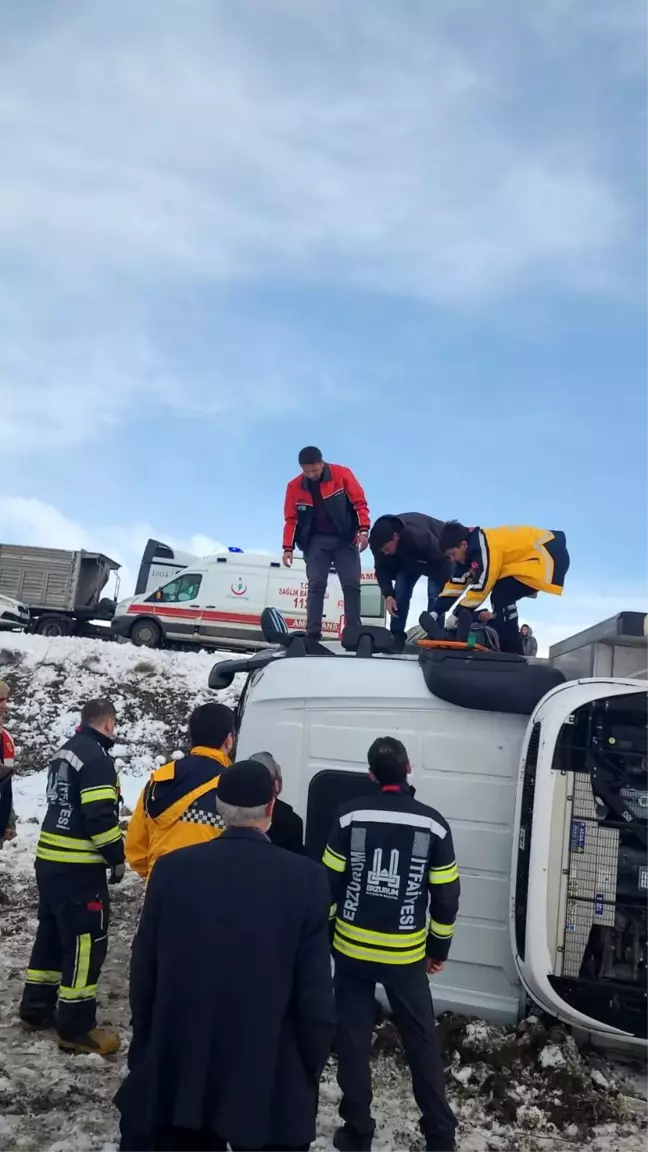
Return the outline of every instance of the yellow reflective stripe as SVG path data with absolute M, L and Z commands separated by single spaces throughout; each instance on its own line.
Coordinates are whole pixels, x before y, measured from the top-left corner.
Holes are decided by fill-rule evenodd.
M 77 936 L 77 941 L 75 965 L 72 986 L 74 990 L 84 989 L 87 987 L 92 940 L 90 933 L 84 933 Z
M 451 864 L 442 868 L 434 868 L 429 871 L 429 885 L 436 885 L 450 883 L 459 879 L 459 873 L 456 861 Z
M 417 931 L 397 934 L 384 933 L 357 927 L 339 919 L 336 924 L 336 931 L 359 943 L 376 944 L 377 946 L 403 948 L 410 947 L 424 943 L 426 936 L 425 928 Z
M 89 852 L 67 852 L 50 850 L 37 845 L 36 854 L 36 858 L 52 862 L 71 864 L 103 864 L 105 867 L 105 860 L 99 853 Z
M 122 835 L 120 827 L 116 826 L 105 832 L 92 835 L 92 841 L 95 846 L 100 847 L 112 843 L 121 839 Z
M 66 848 L 72 851 L 94 851 L 94 846 L 92 840 L 88 839 L 82 839 L 48 833 L 43 831 L 40 835 L 38 842 L 48 846 Z
M 337 904 L 331 904 L 329 911 L 329 920 L 335 919 L 337 912 Z
M 334 871 L 342 873 L 346 868 L 346 859 L 334 852 L 327 846 L 322 858 L 322 861 L 324 865 Z
M 87 985 L 83 988 L 72 988 L 61 985 L 59 988 L 59 999 L 67 1001 L 75 1001 L 92 999 L 96 996 L 97 984 L 93 985 Z
M 449 925 L 438 922 L 430 918 L 429 929 L 430 934 L 442 938 L 452 937 L 455 927 L 454 923 Z
M 344 939 L 336 933 L 333 942 L 335 949 L 350 958 L 392 965 L 399 965 L 412 963 L 425 958 L 425 944 L 418 948 L 406 950 L 400 950 L 392 952 L 377 948 L 362 947 Z
M 117 802 L 117 792 L 115 788 L 111 786 L 99 786 L 81 790 L 80 796 L 82 804 L 90 803 L 101 800 L 105 800 Z
M 58 985 L 61 979 L 62 973 L 59 971 L 28 969 L 26 973 L 26 983 L 50 985 Z

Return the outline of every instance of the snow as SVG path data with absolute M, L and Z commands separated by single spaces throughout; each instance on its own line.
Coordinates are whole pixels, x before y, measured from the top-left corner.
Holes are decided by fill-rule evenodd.
M 33 1149 L 44 1152 L 114 1152 L 118 1144 L 117 1116 L 110 1102 L 123 1076 L 130 1033 L 127 982 L 130 946 L 140 912 L 143 885 L 131 872 L 112 892 L 110 947 L 99 988 L 99 1019 L 117 1030 L 123 1043 L 120 1054 L 103 1062 L 97 1055 L 72 1057 L 59 1052 L 52 1036 L 23 1033 L 16 1020 L 16 1011 L 35 927 L 34 848 L 45 806 L 46 763 L 51 752 L 73 732 L 84 700 L 107 695 L 119 711 L 114 753 L 127 806 L 132 808 L 151 769 L 185 750 L 187 717 L 196 704 L 216 698 L 233 706 L 242 687 L 241 680 L 217 695 L 206 687 L 209 669 L 225 653 L 148 651 L 101 640 L 58 639 L 13 635 L 0 637 L 0 675 L 12 688 L 9 728 L 16 739 L 18 773 L 13 783 L 19 835 L 0 851 L 0 890 L 9 902 L 0 904 L 0 1147 L 5 1152 Z M 645 1072 L 642 1066 L 629 1066 L 579 1052 L 572 1038 L 551 1023 L 531 1016 L 516 1031 L 450 1017 L 439 1024 L 447 1057 L 449 1098 L 459 1120 L 459 1152 L 555 1149 L 575 1150 L 588 1141 L 601 1152 L 638 1152 L 645 1147 Z M 376 1034 L 373 1062 L 374 1106 L 378 1125 L 374 1146 L 375 1150 L 422 1148 L 411 1083 L 394 1028 L 388 1020 Z M 326 1069 L 321 1087 L 316 1150 L 330 1149 L 337 1118 L 339 1096 L 333 1060 Z

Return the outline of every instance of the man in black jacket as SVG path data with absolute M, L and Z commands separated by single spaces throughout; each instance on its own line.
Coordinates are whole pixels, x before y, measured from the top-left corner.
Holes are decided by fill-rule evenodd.
M 267 837 L 274 801 L 273 781 L 264 765 L 243 760 L 220 776 L 217 805 L 227 830 L 216 840 L 163 855 L 152 872 L 133 949 L 131 969 L 132 1044 L 129 1055 L 129 1075 L 115 1098 L 121 1114 L 122 1152 L 147 1149 L 236 1149 L 307 1149 L 315 1134 L 318 1082 L 330 1048 L 335 1021 L 328 934 L 329 889 L 324 869 L 314 862 L 271 845 Z
M 36 1029 L 57 1026 L 59 1047 L 71 1051 L 107 1055 L 119 1049 L 119 1039 L 112 1031 L 96 1027 L 96 988 L 107 950 L 109 905 L 106 870 L 110 868 L 110 883 L 119 882 L 125 874 L 124 847 L 119 823 L 117 775 L 109 750 L 112 746 L 117 712 L 109 700 L 101 699 L 88 702 L 81 711 L 81 723 L 75 735 L 56 753 L 49 765 L 47 789 L 48 806 L 37 844 L 35 868 L 39 894 L 37 933 L 28 968 L 19 1012 L 25 1026 Z
M 414 588 L 421 576 L 426 576 L 428 584 L 428 611 L 432 611 L 438 596 L 452 572 L 453 565 L 440 551 L 438 541 L 445 522 L 420 513 L 411 512 L 397 515 L 384 515 L 377 519 L 370 533 L 369 542 L 374 556 L 377 581 L 385 598 L 386 607 L 391 617 L 391 628 L 395 651 L 402 651 L 405 647 L 407 619 Z
M 260 752 L 252 755 L 251 759 L 264 765 L 268 770 L 273 780 L 276 797 L 272 815 L 272 823 L 268 832 L 268 837 L 273 844 L 293 852 L 302 853 L 304 844 L 303 821 L 290 805 L 279 798 L 282 790 L 282 769 L 270 752 Z

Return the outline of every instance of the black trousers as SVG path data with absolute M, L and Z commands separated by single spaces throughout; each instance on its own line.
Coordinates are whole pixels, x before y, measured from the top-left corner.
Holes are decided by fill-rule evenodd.
M 254 1152 L 237 1145 L 230 1145 L 217 1134 L 207 1130 L 199 1131 L 185 1128 L 171 1127 L 160 1129 L 151 1139 L 129 1130 L 122 1123 L 121 1130 L 120 1152 L 225 1152 L 230 1146 L 233 1152 Z M 267 1144 L 257 1152 L 308 1152 L 310 1143 L 293 1148 L 289 1146 Z
M 91 866 L 68 866 L 68 872 L 49 870 L 44 862 L 37 862 L 37 878 L 39 895 L 37 935 L 33 946 L 20 1007 L 20 1018 L 36 1026 L 55 1024 L 60 1035 L 67 1040 L 79 1039 L 96 1025 L 96 987 L 106 955 L 109 918 L 109 898 L 105 871 Z
M 333 563 L 343 589 L 345 625 L 361 626 L 361 567 L 360 554 L 356 546 L 345 542 L 336 536 L 313 535 L 309 541 L 305 558 L 308 584 L 306 632 L 313 638 L 321 639 L 324 604 L 330 568 Z
M 534 590 L 514 577 L 506 577 L 501 580 L 497 581 L 492 590 L 491 597 L 492 608 L 495 615 L 492 625 L 498 633 L 501 651 L 523 655 L 522 639 L 519 628 L 519 619 L 517 603 L 522 598 L 535 596 Z
M 423 962 L 399 967 L 373 964 L 347 959 L 336 954 L 335 989 L 337 1016 L 336 1044 L 338 1060 L 338 1082 L 342 1095 L 339 1112 L 342 1119 L 361 1136 L 373 1133 L 375 1125 L 371 1112 L 372 1094 L 370 1062 L 372 1035 L 375 1022 L 375 983 L 383 984 L 402 1041 L 412 1077 L 414 1097 L 422 1115 L 420 1125 L 428 1147 L 444 1152 L 455 1147 L 454 1140 L 456 1120 L 446 1100 L 444 1069 L 437 1035 L 429 983 Z

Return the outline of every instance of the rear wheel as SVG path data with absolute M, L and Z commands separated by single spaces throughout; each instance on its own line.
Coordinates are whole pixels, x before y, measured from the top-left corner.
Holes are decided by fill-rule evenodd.
M 162 631 L 159 625 L 153 620 L 146 618 L 135 622 L 130 631 L 130 639 L 134 645 L 150 648 L 155 648 L 161 645 L 162 637 Z
M 35 632 L 48 638 L 52 638 L 68 636 L 72 633 L 73 622 L 65 617 L 45 616 L 38 619 L 35 628 Z

